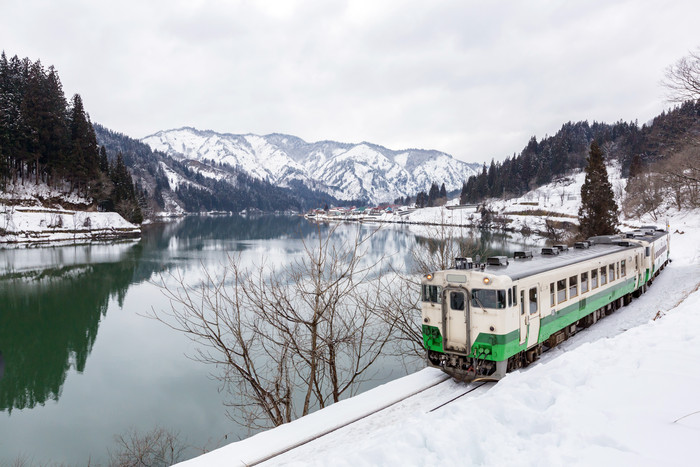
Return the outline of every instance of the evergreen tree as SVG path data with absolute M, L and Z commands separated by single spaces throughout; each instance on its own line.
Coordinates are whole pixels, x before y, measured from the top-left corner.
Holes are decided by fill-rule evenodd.
M 446 188 L 444 182 L 441 186 L 439 194 L 440 198 L 444 198 L 446 201 L 447 195 Z
M 74 168 L 73 173 L 73 183 L 79 187 L 83 186 L 85 194 L 87 194 L 90 182 L 97 177 L 99 165 L 99 151 L 94 130 L 90 121 L 84 110 L 82 100 L 79 94 L 75 94 L 72 100 L 71 121 L 70 125 L 71 133 L 71 153 L 72 159 L 71 164 Z
M 440 193 L 440 191 L 436 183 L 432 183 L 431 187 L 428 194 L 427 203 L 427 207 L 431 207 L 435 206 L 436 201 L 439 197 Z
M 640 155 L 636 152 L 632 159 L 629 168 L 629 178 L 633 178 L 637 176 L 642 172 L 643 168 L 643 164 Z
M 425 191 L 420 191 L 416 196 L 416 206 L 417 208 L 421 208 L 425 207 L 428 203 L 428 196 Z
M 107 173 L 109 172 L 109 163 L 107 155 L 105 146 L 104 145 L 100 147 L 99 163 L 99 167 L 102 172 Z
M 114 165 L 110 171 L 110 177 L 114 186 L 114 190 L 112 196 L 112 200 L 117 212 L 130 222 L 139 224 L 143 221 L 143 217 L 136 194 L 131 176 L 127 169 L 121 152 L 119 152 Z
M 607 172 L 604 162 L 602 151 L 594 139 L 590 147 L 590 151 L 587 161 L 585 181 L 581 189 L 581 199 L 582 203 L 578 213 L 581 235 L 586 238 L 593 236 L 614 234 L 618 221 L 618 207 L 614 199 L 612 187 L 609 181 Z
M 460 205 L 464 205 L 467 204 L 467 182 L 463 182 L 463 183 L 460 195 L 460 202 L 459 200 Z

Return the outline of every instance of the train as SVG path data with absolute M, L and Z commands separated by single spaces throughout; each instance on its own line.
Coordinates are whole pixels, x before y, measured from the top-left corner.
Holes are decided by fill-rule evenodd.
M 644 226 L 625 234 L 597 236 L 574 244 L 545 247 L 538 251 L 517 251 L 512 257 L 492 256 L 483 261 L 479 258 L 455 258 L 454 268 L 426 273 L 421 280 L 421 309 L 423 342 L 428 366 L 438 368 L 461 381 L 498 380 L 508 372 L 529 365 L 546 350 L 555 346 L 644 293 L 670 261 L 670 236 L 668 231 L 651 226 Z

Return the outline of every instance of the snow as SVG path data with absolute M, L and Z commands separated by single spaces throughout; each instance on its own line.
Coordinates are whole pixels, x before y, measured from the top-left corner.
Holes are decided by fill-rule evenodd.
M 87 209 L 89 204 L 84 198 L 78 197 L 75 193 L 65 194 L 60 189 L 43 184 L 25 183 L 9 186 L 6 192 L 0 193 L 0 244 L 19 246 L 24 246 L 36 243 L 68 243 L 110 240 L 127 237 L 140 236 L 140 227 L 130 223 L 115 212 L 98 212 L 82 210 L 64 209 L 60 204 L 66 204 Z
M 420 190 L 428 190 L 433 182 L 445 183 L 448 190 L 460 189 L 464 180 L 476 172 L 471 166 L 439 151 L 407 150 L 399 153 L 370 143 L 349 144 L 326 141 L 315 143 L 307 143 L 298 138 L 282 135 L 269 136 L 220 134 L 210 131 L 201 131 L 190 128 L 182 128 L 175 130 L 162 131 L 141 140 L 153 149 L 165 152 L 176 158 L 200 161 L 224 162 L 236 167 L 254 177 L 281 186 L 289 186 L 292 180 L 300 180 L 312 189 L 320 189 L 340 199 L 368 199 L 374 202 L 391 201 L 399 196 L 414 195 Z
M 467 386 L 450 380 L 277 457 L 270 459 L 262 465 L 492 465 L 689 465 L 696 456 L 696 445 L 700 431 L 700 332 L 700 209 L 692 211 L 669 212 L 672 263 L 663 271 L 646 294 L 543 355 L 538 362 L 433 412 L 429 410 L 467 391 Z M 250 464 L 367 414 L 440 379 L 443 375 L 435 369 L 424 369 L 285 425 L 229 445 L 181 464 L 188 467 Z
M 507 220 L 504 226 L 507 231 L 539 234 L 544 235 L 547 231 L 545 224 L 547 220 L 577 224 L 577 217 L 580 204 L 580 191 L 585 179 L 585 173 L 581 170 L 559 178 L 548 184 L 535 189 L 519 197 L 505 200 L 498 198 L 489 199 L 480 205 L 458 207 L 458 199 L 449 200 L 445 206 L 431 207 L 416 209 L 407 214 L 396 211 L 361 220 L 366 221 L 423 225 L 451 225 L 463 227 L 478 227 L 481 222 L 481 214 L 478 210 L 482 204 L 496 215 Z M 621 169 L 619 163 L 613 162 L 607 166 L 609 177 L 618 206 L 621 206 L 625 193 L 626 179 L 621 178 Z M 654 224 L 665 225 L 666 218 L 648 219 L 623 219 L 619 229 L 626 230 L 644 224 Z M 322 215 L 319 220 L 334 220 Z M 500 228 L 495 221 L 491 227 Z M 335 220 L 345 220 L 341 217 Z

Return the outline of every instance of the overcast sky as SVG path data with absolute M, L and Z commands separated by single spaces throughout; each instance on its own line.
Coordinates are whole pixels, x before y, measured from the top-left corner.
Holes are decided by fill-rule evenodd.
M 442 150 L 468 162 L 499 161 L 523 148 L 530 136 L 553 135 L 565 121 L 647 121 L 669 106 L 659 85 L 665 68 L 700 45 L 700 1 L 688 1 L 463 1 L 422 0 L 418 1 L 292 1 L 121 0 L 115 1 L 0 0 L 0 47 L 10 56 L 27 57 L 57 67 L 67 98 L 79 92 L 93 121 L 138 139 L 160 130 L 186 126 L 232 133 L 288 133 L 310 141 L 374 142 L 396 150 L 411 147 Z

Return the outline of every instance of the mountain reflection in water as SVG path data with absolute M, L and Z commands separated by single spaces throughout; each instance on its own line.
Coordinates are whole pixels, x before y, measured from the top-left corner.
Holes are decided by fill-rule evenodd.
M 249 435 L 227 419 L 216 382 L 207 379 L 208 369 L 182 355 L 192 355 L 192 345 L 186 338 L 158 322 L 140 317 L 152 308 L 163 309 L 169 306 L 156 284 L 171 273 L 184 275 L 188 284 L 198 284 L 204 267 L 215 274 L 221 273 L 230 255 L 239 255 L 245 265 L 259 264 L 264 257 L 283 265 L 302 257 L 304 249 L 301 239 L 309 240 L 333 227 L 310 223 L 301 217 L 268 215 L 256 217 L 190 217 L 171 223 L 146 226 L 141 240 L 121 243 L 0 250 L 0 433 L 0 464 L 14 462 L 16 457 L 31 451 L 38 463 L 83 464 L 89 460 L 100 464 L 115 435 L 133 426 L 148 430 L 158 425 L 176 428 L 194 446 L 204 446 L 227 435 L 229 439 Z M 406 269 L 420 234 L 404 226 L 384 226 L 369 240 L 365 260 L 371 263 L 382 257 L 388 259 L 385 268 Z M 334 241 L 351 241 L 357 232 L 369 233 L 379 226 L 340 225 L 333 235 Z M 386 364 L 378 373 L 383 380 L 367 382 L 363 390 L 402 375 L 407 370 Z M 489 238 L 500 253 L 500 239 Z

